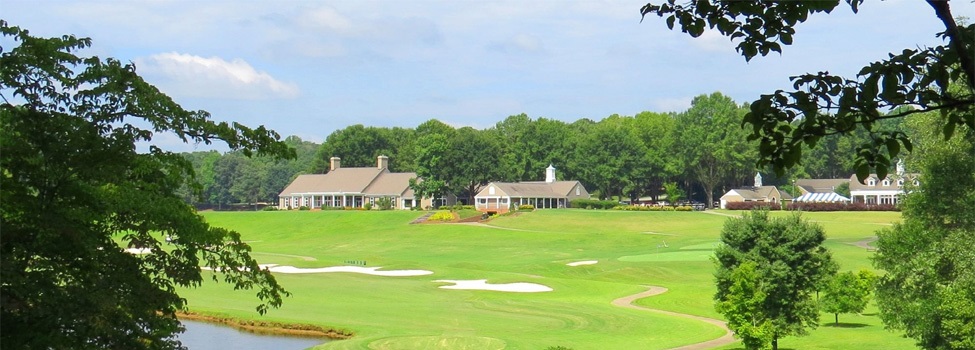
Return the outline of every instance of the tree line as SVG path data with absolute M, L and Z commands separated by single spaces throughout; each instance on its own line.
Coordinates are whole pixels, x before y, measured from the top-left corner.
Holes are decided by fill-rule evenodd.
M 803 162 L 781 176 L 775 176 L 770 168 L 756 168 L 759 155 L 758 141 L 748 141 L 749 131 L 741 127 L 741 119 L 750 106 L 737 103 L 719 92 L 695 97 L 689 109 L 683 111 L 662 113 L 645 111 L 632 116 L 611 115 L 598 121 L 583 118 L 570 123 L 542 117 L 533 118 L 525 114 L 512 115 L 488 128 L 453 127 L 433 118 L 413 128 L 354 125 L 332 132 L 321 145 L 292 136 L 283 141 L 299 154 L 295 160 L 275 160 L 265 157 L 248 158 L 237 152 L 221 154 L 215 151 L 184 153 L 194 166 L 202 187 L 197 192 L 187 188 L 182 192 L 187 200 L 200 206 L 225 209 L 236 203 L 276 203 L 278 194 L 299 174 L 327 173 L 330 157 L 340 157 L 344 167 L 375 167 L 377 155 L 388 155 L 390 170 L 398 172 L 416 172 L 423 180 L 417 192 L 430 196 L 450 192 L 467 203 L 489 181 L 541 181 L 548 165 L 554 165 L 559 180 L 579 180 L 598 198 L 636 201 L 647 197 L 655 201 L 666 195 L 665 184 L 673 183 L 688 199 L 710 203 L 730 189 L 751 186 L 756 172 L 762 172 L 767 185 L 786 185 L 798 178 L 848 178 L 855 170 L 856 147 L 870 136 L 864 131 L 847 137 L 827 136 L 803 158 Z M 881 121 L 877 128 L 895 130 L 899 127 L 897 119 Z M 792 186 L 783 186 L 783 190 L 793 191 Z

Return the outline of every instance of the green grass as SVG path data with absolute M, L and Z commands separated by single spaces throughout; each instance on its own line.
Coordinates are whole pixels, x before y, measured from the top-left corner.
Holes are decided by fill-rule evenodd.
M 254 257 L 263 263 L 311 267 L 342 266 L 346 260 L 357 260 L 389 269 L 422 269 L 434 271 L 434 275 L 411 277 L 385 277 L 346 273 L 290 275 L 277 273 L 278 281 L 294 294 L 282 307 L 260 317 L 254 310 L 257 300 L 250 291 L 234 291 L 226 284 L 206 283 L 204 287 L 179 291 L 188 299 L 190 310 L 282 322 L 312 323 L 356 332 L 352 339 L 323 344 L 321 349 L 541 349 L 558 345 L 576 349 L 663 349 L 717 338 L 723 331 L 701 322 L 612 306 L 609 301 L 646 290 L 645 285 L 667 286 L 670 292 L 636 301 L 641 306 L 718 318 L 711 300 L 714 290 L 710 255 L 726 217 L 698 212 L 632 212 L 576 210 L 540 210 L 495 218 L 486 226 L 451 224 L 408 225 L 421 213 L 398 211 L 369 211 L 209 212 L 204 214 L 210 223 L 238 230 L 254 250 Z M 804 216 L 823 225 L 829 236 L 827 244 L 844 271 L 870 267 L 868 251 L 849 244 L 871 236 L 875 230 L 899 219 L 899 213 L 808 213 Z M 864 348 L 912 349 L 911 342 L 884 330 L 876 316 L 840 315 L 840 322 L 848 327 L 821 327 L 805 337 L 787 337 L 779 343 L 785 348 L 841 349 L 852 343 Z M 492 283 L 529 282 L 549 286 L 555 291 L 542 293 L 514 293 L 438 289 L 437 279 L 487 279 Z M 565 263 L 597 259 L 599 264 L 570 267 Z M 832 315 L 823 315 L 823 323 L 832 322 Z

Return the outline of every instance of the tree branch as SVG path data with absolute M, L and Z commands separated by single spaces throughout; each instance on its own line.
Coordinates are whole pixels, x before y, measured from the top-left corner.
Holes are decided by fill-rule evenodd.
M 926 0 L 935 11 L 937 16 L 944 24 L 946 28 L 945 34 L 949 37 L 949 44 L 958 54 L 961 66 L 967 77 L 967 82 L 969 89 L 975 90 L 975 61 L 970 50 L 966 48 L 965 42 L 951 13 L 948 0 Z

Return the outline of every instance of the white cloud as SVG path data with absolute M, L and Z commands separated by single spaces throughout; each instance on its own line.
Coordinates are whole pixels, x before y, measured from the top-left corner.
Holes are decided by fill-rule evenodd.
M 693 97 L 678 97 L 676 98 L 659 98 L 651 100 L 652 109 L 650 110 L 669 112 L 681 112 L 690 108 Z
M 172 52 L 152 55 L 146 58 L 140 58 L 135 60 L 142 74 L 144 74 L 170 94 L 197 97 L 247 99 L 282 98 L 296 98 L 300 92 L 297 84 L 279 81 L 266 72 L 257 70 L 244 60 L 238 58 L 228 61 L 218 57 L 205 57 Z

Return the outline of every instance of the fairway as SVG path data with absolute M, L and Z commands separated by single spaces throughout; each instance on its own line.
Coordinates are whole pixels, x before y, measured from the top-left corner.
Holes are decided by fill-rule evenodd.
M 614 300 L 647 291 L 650 285 L 667 288 L 666 292 L 634 301 L 640 307 L 720 319 L 713 309 L 713 267 L 710 258 L 726 216 L 694 212 L 634 212 L 569 210 L 544 210 L 497 218 L 483 224 L 408 224 L 423 213 L 402 211 L 368 211 L 205 212 L 207 222 L 239 231 L 260 263 L 279 265 L 278 281 L 294 295 L 286 299 L 283 307 L 260 317 L 254 310 L 257 300 L 250 291 L 234 291 L 229 285 L 207 281 L 202 287 L 180 290 L 192 311 L 282 322 L 310 323 L 355 332 L 354 338 L 322 344 L 319 349 L 543 349 L 557 345 L 575 349 L 664 349 L 716 339 L 725 333 L 720 327 L 698 320 L 612 304 Z M 829 239 L 826 243 L 843 270 L 869 267 L 870 251 L 853 245 L 900 218 L 899 213 L 870 213 L 809 213 L 804 216 L 825 226 Z M 806 337 L 781 339 L 780 345 L 787 348 L 837 349 L 850 347 L 851 338 L 864 348 L 913 349 L 912 342 L 884 330 L 876 316 L 840 315 L 841 327 L 821 327 Z M 440 288 L 468 284 L 533 289 L 529 292 Z M 371 274 L 367 272 L 427 271 L 431 274 Z M 326 269 L 349 265 L 349 261 L 362 262 L 361 269 Z M 832 315 L 823 315 L 823 323 L 832 322 Z

